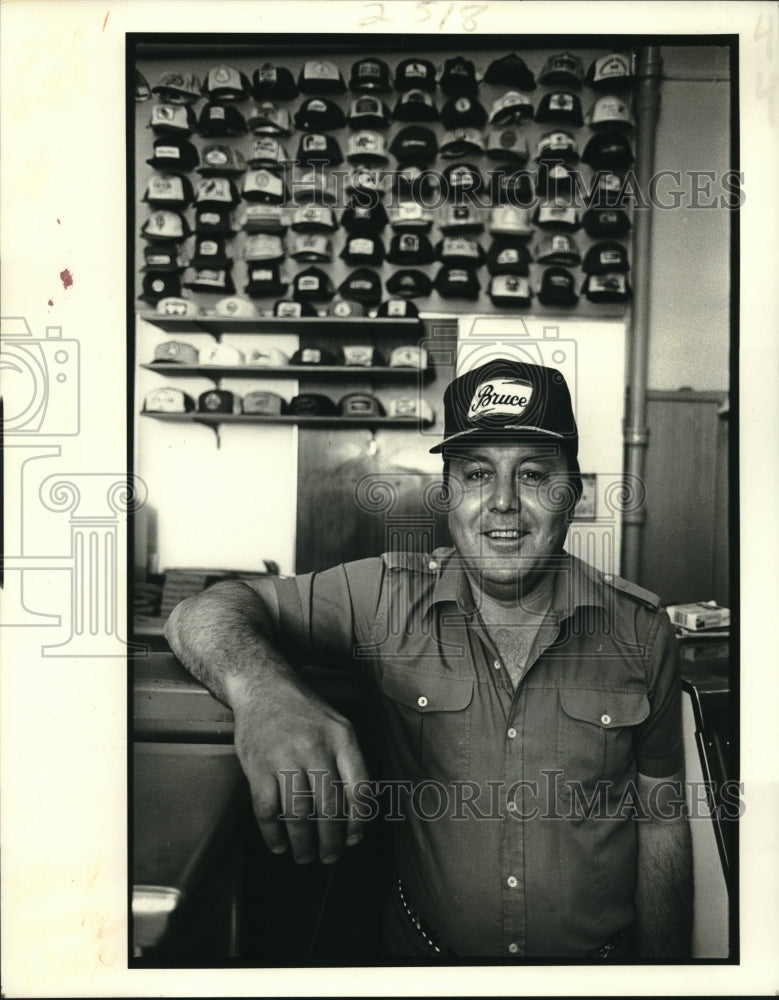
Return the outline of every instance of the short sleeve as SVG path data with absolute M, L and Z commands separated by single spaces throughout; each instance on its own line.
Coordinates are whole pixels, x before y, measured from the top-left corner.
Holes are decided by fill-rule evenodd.
M 684 758 L 681 713 L 681 688 L 678 645 L 666 612 L 660 612 L 650 648 L 648 663 L 648 692 L 650 703 L 650 713 L 646 721 L 639 727 L 636 738 L 636 758 L 639 772 L 651 777 L 668 777 L 683 768 Z

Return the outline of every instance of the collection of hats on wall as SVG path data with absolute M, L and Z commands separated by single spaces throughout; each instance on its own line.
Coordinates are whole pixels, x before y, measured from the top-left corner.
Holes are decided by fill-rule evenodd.
M 245 366 L 268 368 L 277 368 L 289 366 L 341 366 L 357 368 L 390 367 L 424 370 L 428 365 L 427 351 L 418 345 L 403 345 L 390 350 L 385 361 L 385 355 L 378 348 L 367 345 L 351 345 L 328 349 L 310 347 L 300 348 L 290 356 L 278 348 L 270 347 L 254 348 L 244 352 L 233 345 L 217 344 L 199 350 L 191 344 L 171 339 L 156 346 L 151 364 L 179 364 L 188 366 L 237 368 Z
M 529 263 L 545 265 L 537 295 L 543 305 L 571 306 L 578 300 L 572 268 L 581 265 L 585 278 L 580 292 L 594 302 L 625 302 L 630 296 L 628 254 L 619 240 L 627 235 L 631 221 L 620 201 L 624 173 L 634 160 L 626 133 L 634 124 L 626 92 L 632 85 L 631 59 L 616 52 L 595 60 L 586 74 L 580 58 L 568 51 L 548 58 L 537 80 L 552 89 L 535 106 L 522 91 L 533 91 L 537 82 L 522 58 L 513 53 L 492 61 L 481 80 L 511 88 L 495 100 L 490 114 L 477 99 L 480 78 L 472 62 L 462 57 L 447 59 L 440 75 L 428 59 L 406 59 L 395 68 L 394 87 L 399 93 L 392 114 L 380 95 L 392 91 L 390 67 L 372 56 L 354 63 L 348 87 L 356 95 L 347 112 L 327 95 L 345 94 L 348 86 L 335 63 L 318 59 L 304 62 L 296 82 L 289 68 L 267 64 L 254 71 L 251 82 L 245 73 L 224 64 L 211 68 L 202 86 L 192 73 L 167 72 L 152 89 L 139 74 L 135 98 L 157 97 L 149 123 L 156 136 L 149 164 L 155 169 L 143 198 L 153 210 L 140 229 L 146 242 L 142 299 L 181 308 L 182 288 L 234 297 L 233 262 L 226 243 L 237 233 L 232 212 L 243 206 L 239 226 L 246 235 L 242 253 L 249 279 L 243 291 L 252 299 L 285 297 L 291 285 L 280 274 L 284 258 L 311 265 L 292 278 L 291 301 L 313 306 L 334 301 L 342 316 L 380 307 L 384 293 L 376 268 L 386 261 L 398 267 L 386 281 L 386 291 L 401 303 L 436 292 L 444 298 L 477 299 L 482 291 L 477 271 L 486 264 L 491 302 L 498 306 L 525 306 L 531 299 Z M 333 261 L 332 235 L 340 224 L 346 235 L 339 257 L 355 269 L 337 288 L 321 265 Z M 547 123 L 554 129 L 538 139 L 534 177 L 525 167 L 531 155 L 521 127 L 529 121 Z M 351 169 L 340 192 L 334 174 L 323 171 L 345 162 L 341 144 L 329 131 L 351 127 L 345 158 Z M 580 160 L 596 172 L 584 213 L 577 206 Z M 195 210 L 195 253 L 187 262 L 179 247 L 194 232 L 182 211 L 192 205 Z M 484 154 L 496 165 L 487 184 L 479 167 L 462 158 Z M 577 92 L 585 83 L 599 92 L 585 118 Z M 566 129 L 586 123 L 593 132 L 580 155 L 577 138 Z M 581 228 L 596 242 L 583 257 L 573 234 Z M 302 131 L 294 162 L 282 143 L 294 130 Z M 222 140 L 254 134 L 251 148 L 244 152 Z M 404 124 L 388 148 L 383 133 L 392 119 Z M 195 133 L 219 141 L 198 150 L 188 137 Z M 272 101 L 288 101 L 308 94 L 293 114 Z M 344 193 L 350 197 L 338 223 L 333 208 Z M 437 262 L 441 265 L 434 279 L 415 268 Z M 438 155 L 452 161 L 441 172 L 428 169 Z M 477 238 L 485 229 L 494 239 L 487 253 Z M 235 106 L 252 98 L 257 102 L 247 117 Z M 425 124 L 436 121 L 446 129 L 441 139 Z M 435 221 L 443 234 L 435 244 L 428 236 Z M 434 93 L 438 85 L 446 98 L 439 113 Z M 396 171 L 385 171 L 390 152 L 399 161 Z M 380 235 L 389 223 L 393 232 L 388 248 Z M 391 189 L 398 198 L 386 209 L 382 199 Z M 537 230 L 541 239 L 532 255 L 528 243 Z M 206 103 L 198 117 L 192 106 L 205 96 Z M 202 176 L 195 186 L 186 175 L 195 169 Z M 190 281 L 181 278 L 188 265 L 195 271 Z

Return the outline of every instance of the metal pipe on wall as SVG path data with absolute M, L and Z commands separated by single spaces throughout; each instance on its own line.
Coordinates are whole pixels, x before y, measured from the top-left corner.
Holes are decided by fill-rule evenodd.
M 625 467 L 628 489 L 632 492 L 632 484 L 643 484 L 646 452 L 649 434 L 646 424 L 646 401 L 649 336 L 649 305 L 651 268 L 650 261 L 652 226 L 652 208 L 648 207 L 635 209 L 633 231 L 633 303 L 629 333 L 629 355 L 626 415 L 624 429 Z M 654 165 L 655 135 L 660 100 L 659 81 L 662 66 L 659 46 L 647 46 L 638 50 L 636 64 L 636 179 L 640 193 L 648 192 Z M 638 580 L 640 573 L 642 530 L 645 519 L 645 510 L 642 504 L 637 510 L 627 510 L 623 516 L 621 574 L 629 579 Z

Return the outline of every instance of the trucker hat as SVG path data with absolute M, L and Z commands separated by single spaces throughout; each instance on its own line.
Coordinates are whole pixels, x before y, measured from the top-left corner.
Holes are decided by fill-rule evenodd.
M 248 281 L 244 290 L 249 296 L 258 298 L 274 296 L 283 294 L 287 287 L 287 282 L 282 279 L 279 265 L 265 262 L 253 262 L 247 264 L 247 275 Z
M 428 237 L 422 233 L 400 232 L 393 236 L 387 256 L 387 260 L 391 263 L 408 267 L 409 266 L 422 265 L 430 263 L 435 259 L 434 249 Z
M 328 301 L 333 298 L 334 290 L 330 277 L 324 271 L 315 267 L 310 267 L 296 274 L 293 280 L 293 297 L 299 301 Z
M 533 105 L 526 96 L 512 89 L 494 100 L 488 120 L 490 124 L 498 126 L 507 125 L 519 125 L 526 121 L 532 121 L 534 113 Z
M 498 240 L 489 248 L 486 259 L 488 272 L 492 275 L 512 274 L 516 275 L 527 276 L 530 259 L 530 254 L 524 242 L 518 240 L 508 243 Z
M 442 90 L 447 96 L 457 96 L 462 95 L 473 96 L 477 91 L 478 85 L 474 63 L 462 56 L 458 56 L 445 60 L 439 83 Z
M 384 259 L 384 247 L 380 238 L 371 234 L 353 234 L 348 237 L 340 254 L 341 259 L 345 260 L 351 266 L 369 265 L 374 266 L 380 265 Z
M 199 305 L 192 300 L 181 297 L 171 297 L 160 300 L 156 305 L 155 309 L 157 314 L 164 316 L 175 317 L 194 317 L 200 315 L 201 311 Z
M 245 363 L 249 366 L 264 367 L 286 367 L 289 363 L 289 356 L 278 348 L 272 347 L 261 347 L 248 350 Z
M 491 159 L 510 161 L 523 166 L 527 161 L 529 156 L 528 142 L 516 127 L 506 127 L 501 129 L 490 132 L 487 139 L 487 156 Z
M 210 68 L 203 83 L 203 94 L 207 99 L 222 102 L 243 101 L 250 95 L 251 87 L 249 80 L 243 72 L 231 66 L 221 64 Z
M 165 386 L 150 391 L 145 397 L 143 411 L 148 412 L 158 412 L 179 413 L 195 411 L 195 402 L 193 398 L 179 389 L 173 387 Z
M 626 136 L 619 132 L 613 131 L 596 132 L 587 143 L 581 157 L 582 161 L 594 167 L 615 170 L 626 169 L 633 163 L 634 157 L 630 144 Z
M 332 261 L 332 242 L 325 234 L 312 232 L 297 234 L 293 241 L 293 247 L 290 256 L 299 262 L 314 263 L 328 263 Z
M 208 236 L 197 238 L 195 242 L 195 252 L 190 262 L 191 266 L 197 269 L 208 268 L 220 270 L 226 270 L 232 268 L 233 262 L 227 253 L 224 240 Z
M 477 155 L 484 152 L 484 142 L 480 132 L 476 129 L 471 127 L 458 127 L 444 133 L 441 140 L 440 151 L 442 157 L 456 159 L 471 155 Z
M 285 108 L 277 108 L 271 101 L 264 101 L 259 105 L 251 108 L 247 118 L 248 129 L 255 134 L 270 134 L 285 137 L 290 135 L 292 131 L 292 125 L 289 111 Z
M 421 271 L 414 269 L 403 269 L 397 271 L 386 280 L 386 289 L 394 296 L 400 296 L 404 298 L 425 297 L 430 295 L 432 291 L 432 283 L 429 277 Z
M 242 402 L 242 413 L 249 414 L 271 416 L 284 414 L 288 411 L 286 402 L 279 394 L 263 390 L 255 390 L 244 396 Z
M 358 268 L 349 274 L 339 286 L 338 290 L 341 296 L 345 299 L 362 303 L 366 305 L 376 305 L 382 300 L 382 287 L 381 280 L 377 272 L 364 268 Z
M 283 170 L 286 163 L 291 160 L 284 146 L 276 136 L 266 134 L 257 137 L 252 141 L 247 158 L 248 165 L 252 168 L 266 167 L 278 171 Z
M 589 67 L 584 81 L 591 87 L 598 90 L 609 89 L 615 89 L 631 86 L 633 80 L 632 61 L 628 56 L 618 53 L 611 53 L 595 59 Z
M 191 344 L 170 339 L 155 346 L 152 364 L 171 364 L 194 365 L 198 364 L 199 356 L 198 350 Z
M 619 272 L 624 273 L 630 269 L 627 250 L 622 244 L 611 241 L 605 241 L 593 245 L 587 252 L 582 263 L 582 270 L 587 274 L 603 274 L 609 272 Z
M 346 92 L 346 85 L 336 64 L 328 60 L 312 59 L 305 62 L 300 72 L 297 83 L 299 91 L 304 94 L 320 94 L 325 93 L 340 94 Z
M 355 92 L 389 92 L 391 88 L 389 66 L 382 60 L 371 56 L 359 60 L 352 65 L 349 83 L 349 89 Z
M 158 96 L 160 100 L 165 102 L 193 104 L 200 100 L 202 95 L 202 89 L 199 79 L 194 74 L 177 71 L 168 71 L 162 75 L 157 84 L 151 88 L 151 92 Z
M 439 270 L 434 280 L 434 286 L 439 295 L 445 298 L 462 298 L 470 300 L 474 300 L 478 298 L 480 286 L 476 273 L 471 267 L 467 267 L 444 265 Z
M 382 354 L 376 347 L 369 345 L 347 345 L 342 347 L 343 365 L 350 367 L 383 367 L 385 363 Z
M 476 98 L 462 95 L 448 99 L 444 104 L 441 111 L 441 121 L 446 129 L 455 129 L 467 127 L 481 128 L 487 123 L 487 111 Z
M 327 350 L 313 347 L 303 347 L 294 352 L 289 363 L 295 366 L 318 366 L 324 365 L 331 366 L 340 363 L 335 354 Z
M 628 301 L 632 294 L 627 275 L 618 271 L 611 271 L 602 273 L 588 275 L 582 287 L 582 292 L 589 301 L 600 303 L 620 303 Z
M 291 229 L 296 232 L 334 232 L 337 228 L 332 209 L 325 205 L 310 203 L 298 207 L 293 214 Z
M 436 87 L 436 72 L 434 64 L 428 60 L 420 58 L 409 58 L 398 64 L 395 74 L 395 89 L 402 93 L 417 89 L 433 92 Z
M 205 175 L 238 176 L 246 170 L 246 163 L 240 151 L 228 145 L 219 143 L 207 145 L 202 149 L 201 164 L 197 169 L 198 173 Z
M 496 275 L 492 277 L 489 285 L 488 292 L 492 304 L 499 307 L 516 308 L 523 308 L 529 305 L 532 298 L 532 294 L 527 276 L 512 273 Z
M 378 398 L 371 394 L 355 392 L 343 396 L 338 404 L 338 411 L 342 416 L 351 417 L 365 417 L 372 418 L 384 416 L 386 411 Z
M 210 293 L 217 293 L 223 295 L 231 295 L 235 293 L 235 287 L 229 269 L 209 268 L 196 269 L 192 279 L 184 283 L 186 287 L 192 290 Z
M 560 265 L 570 267 L 578 265 L 581 260 L 581 254 L 575 241 L 570 235 L 562 233 L 552 233 L 541 240 L 538 245 L 535 256 L 536 261 L 540 263 Z
M 483 231 L 484 227 L 483 211 L 475 206 L 467 204 L 447 204 L 442 209 L 439 221 L 439 227 L 442 233 L 458 235 L 466 233 L 478 233 Z
M 299 92 L 290 69 L 269 63 L 265 63 L 253 72 L 252 79 L 252 89 L 256 99 L 271 98 L 289 100 L 297 97 Z
M 616 127 L 632 128 L 635 123 L 629 105 L 624 98 L 614 95 L 605 95 L 595 102 L 587 116 L 587 122 L 591 128 L 596 130 L 609 129 Z
M 575 291 L 573 274 L 564 267 L 556 266 L 546 267 L 542 276 L 541 287 L 538 293 L 539 302 L 548 306 L 570 306 L 575 304 L 578 297 Z
M 198 207 L 208 206 L 233 208 L 241 200 L 233 180 L 227 177 L 215 176 L 205 176 L 198 182 L 195 192 L 195 202 Z
M 340 224 L 343 229 L 350 233 L 368 233 L 379 232 L 385 228 L 388 223 L 386 210 L 380 201 L 367 205 L 361 204 L 359 196 L 353 196 L 349 204 L 341 216 Z
M 277 263 L 284 259 L 285 252 L 284 245 L 281 238 L 278 234 L 258 233 L 248 235 L 244 244 L 243 253 L 243 259 L 250 262 L 263 261 L 270 263 Z
M 540 123 L 550 123 L 573 126 L 582 126 L 583 118 L 581 102 L 578 96 L 566 91 L 556 91 L 546 94 L 540 101 L 535 113 L 535 122 Z
M 230 237 L 235 233 L 230 206 L 216 206 L 202 205 L 197 208 L 195 216 L 195 232 L 199 235 L 213 235 Z
M 243 365 L 245 360 L 245 356 L 241 350 L 232 345 L 218 343 L 199 350 L 199 363 L 203 365 L 225 367 L 238 367 Z
M 520 56 L 515 53 L 511 53 L 492 61 L 484 73 L 484 82 L 491 84 L 499 84 L 524 90 L 533 90 L 536 86 L 534 75 Z
M 198 130 L 201 135 L 207 137 L 234 137 L 244 135 L 247 131 L 247 121 L 237 108 L 232 105 L 213 102 L 209 102 L 201 110 L 198 121 Z
M 151 205 L 176 209 L 183 209 L 192 202 L 194 195 L 192 185 L 188 177 L 175 174 L 155 173 L 149 179 L 146 191 L 142 200 Z
M 181 171 L 188 172 L 197 167 L 199 160 L 197 148 L 186 138 L 174 136 L 163 136 L 154 140 L 152 156 L 147 159 L 146 163 L 159 170 Z
M 614 208 L 589 208 L 582 214 L 582 224 L 585 231 L 591 237 L 621 237 L 626 235 L 632 226 L 628 214 L 624 209 Z
M 414 303 L 408 300 L 401 298 L 389 298 L 381 303 L 376 310 L 376 316 L 379 318 L 402 318 L 413 319 L 418 318 L 419 314 L 418 310 Z
M 349 126 L 353 128 L 379 128 L 384 129 L 388 127 L 390 122 L 390 114 L 388 106 L 376 96 L 363 95 L 352 101 L 347 118 Z
M 343 155 L 339 143 L 334 137 L 316 132 L 310 132 L 304 134 L 301 138 L 298 146 L 297 159 L 300 164 L 310 166 L 317 164 L 323 164 L 333 166 L 343 163 Z
M 209 413 L 235 414 L 241 411 L 240 396 L 230 390 L 210 389 L 199 395 L 197 408 L 198 412 Z
M 170 133 L 182 135 L 190 135 L 195 130 L 196 124 L 195 116 L 191 107 L 185 104 L 159 103 L 151 106 L 149 126 L 156 134 L 166 134 Z
M 310 97 L 304 101 L 295 113 L 294 118 L 295 127 L 302 131 L 313 131 L 338 129 L 346 126 L 346 119 L 343 111 L 339 105 L 332 101 L 322 97 Z
M 439 117 L 439 112 L 430 93 L 420 89 L 414 89 L 403 93 L 396 103 L 393 112 L 393 116 L 397 121 L 406 122 L 438 121 Z
M 338 414 L 338 409 L 335 403 L 326 395 L 317 393 L 307 392 L 294 396 L 289 404 L 288 412 L 296 415 L 307 416 L 332 416 Z
M 184 270 L 187 265 L 180 253 L 178 244 L 158 243 L 148 243 L 143 249 L 145 261 L 142 271 L 163 271 L 179 272 Z
M 410 125 L 400 130 L 393 139 L 390 146 L 390 151 L 401 165 L 414 164 L 423 166 L 428 164 L 435 159 L 438 151 L 438 146 L 435 133 L 430 129 L 421 125 Z
M 257 317 L 258 313 L 253 303 L 247 299 L 235 295 L 223 298 L 216 303 L 215 310 L 216 315 L 222 317 L 240 318 L 240 319 Z
M 157 210 L 144 222 L 141 228 L 141 235 L 144 239 L 154 242 L 180 242 L 190 236 L 190 228 L 186 217 L 177 212 L 168 210 Z
M 181 292 L 181 278 L 179 272 L 165 271 L 150 271 L 143 276 L 142 285 L 142 291 L 138 298 L 153 304 L 164 298 L 179 296 Z
M 584 71 L 582 62 L 577 56 L 567 51 L 549 57 L 546 61 L 538 78 L 540 83 L 547 85 L 554 85 L 561 84 L 577 88 L 581 87 L 584 77 Z
M 253 201 L 281 205 L 287 200 L 287 189 L 283 177 L 268 168 L 261 168 L 249 171 L 242 177 L 241 192 L 242 197 L 248 201 Z
M 252 203 L 243 207 L 240 222 L 241 228 L 248 233 L 265 232 L 279 234 L 285 233 L 288 227 L 288 221 L 281 206 L 261 203 Z

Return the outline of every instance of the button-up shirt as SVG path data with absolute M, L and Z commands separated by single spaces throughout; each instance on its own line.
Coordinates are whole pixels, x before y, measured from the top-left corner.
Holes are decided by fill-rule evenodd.
M 565 554 L 557 558 L 551 607 L 539 629 L 520 682 L 515 689 L 480 618 L 464 568 L 453 549 L 426 555 L 392 553 L 277 582 L 278 646 L 296 657 L 334 666 L 349 661 L 368 676 L 370 695 L 389 780 L 396 783 L 395 808 L 405 819 L 396 825 L 396 863 L 412 904 L 449 949 L 464 957 L 584 957 L 635 920 L 633 898 L 636 876 L 636 772 L 660 778 L 675 773 L 683 764 L 679 676 L 673 628 L 654 595 Z

